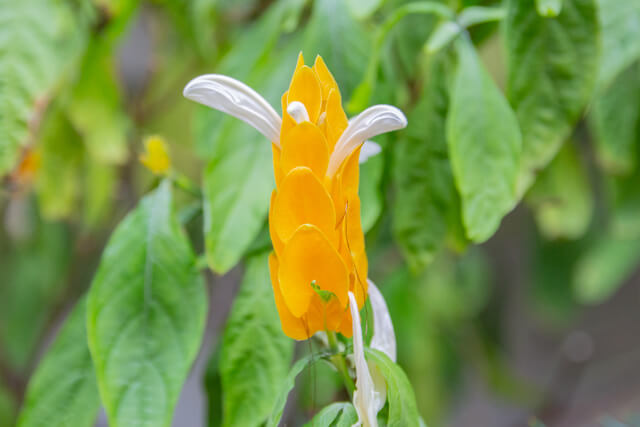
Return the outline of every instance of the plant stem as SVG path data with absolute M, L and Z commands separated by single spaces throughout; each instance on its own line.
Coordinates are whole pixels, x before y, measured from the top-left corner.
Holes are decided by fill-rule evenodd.
M 179 173 L 173 172 L 169 177 L 175 186 L 179 188 L 197 198 L 202 198 L 202 193 L 201 189 L 197 186 L 187 177 Z
M 330 348 L 335 353 L 330 358 L 335 367 L 339 371 L 342 376 L 344 384 L 351 398 L 355 389 L 355 385 L 353 380 L 349 374 L 344 355 L 339 351 L 338 343 L 336 333 L 332 331 L 326 331 Z

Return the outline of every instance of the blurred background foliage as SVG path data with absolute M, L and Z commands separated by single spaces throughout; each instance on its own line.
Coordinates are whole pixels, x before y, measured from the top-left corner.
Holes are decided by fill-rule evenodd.
M 12 425 L 22 403 L 27 382 L 64 317 L 88 287 L 111 229 L 157 181 L 138 161 L 144 137 L 157 134 L 168 142 L 174 170 L 202 185 L 202 204 L 189 194 L 176 194 L 179 212 L 202 259 L 213 273 L 207 275 L 212 311 L 203 348 L 207 399 L 195 415 L 178 408 L 175 425 L 195 425 L 208 414 L 208 425 L 219 425 L 224 389 L 220 383 L 218 339 L 241 275 L 235 265 L 269 245 L 265 222 L 273 179 L 269 143 L 248 125 L 183 99 L 181 90 L 190 78 L 208 72 L 227 74 L 252 86 L 278 109 L 300 51 L 310 60 L 320 53 L 340 85 L 349 116 L 374 103 L 394 104 L 407 113 L 409 128 L 378 139 L 384 150 L 361 167 L 362 221 L 367 237 L 371 276 L 386 297 L 396 329 L 399 360 L 414 386 L 420 412 L 429 425 L 540 425 L 635 425 L 633 415 L 640 410 L 640 348 L 635 328 L 640 318 L 640 162 L 640 3 L 636 0 L 442 0 L 438 2 L 387 0 L 0 0 L 0 174 L 3 178 L 0 209 L 0 425 Z M 297 425 L 341 394 L 338 375 L 320 363 L 303 374 L 292 407 L 285 412 L 290 425 Z M 445 19 L 424 3 L 439 3 L 458 14 Z M 486 158 L 474 155 L 479 146 L 486 148 Z

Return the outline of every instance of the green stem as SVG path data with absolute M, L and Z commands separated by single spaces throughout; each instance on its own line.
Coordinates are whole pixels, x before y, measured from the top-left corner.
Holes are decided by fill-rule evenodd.
M 197 186 L 187 177 L 177 172 L 174 172 L 170 174 L 169 178 L 177 188 L 179 188 L 197 198 L 202 198 L 202 193 L 201 189 Z
M 339 351 L 338 343 L 336 333 L 332 331 L 326 331 L 328 339 L 329 345 L 331 349 L 334 354 L 330 358 L 332 362 L 336 368 L 342 376 L 344 384 L 347 389 L 351 398 L 355 389 L 355 385 L 353 380 L 349 374 L 344 355 Z

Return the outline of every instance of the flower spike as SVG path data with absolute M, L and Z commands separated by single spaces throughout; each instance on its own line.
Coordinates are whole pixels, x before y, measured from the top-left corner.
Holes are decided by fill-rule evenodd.
M 249 124 L 274 143 L 279 146 L 281 118 L 266 100 L 251 88 L 238 80 L 220 74 L 206 74 L 198 77 L 190 81 L 184 89 L 183 95 L 189 99 L 229 114 Z
M 272 142 L 273 167 L 276 187 L 272 192 L 269 213 L 269 231 L 274 250 L 269 263 L 274 295 L 283 330 L 289 337 L 299 340 L 307 339 L 319 331 L 338 332 L 348 338 L 355 334 L 362 352 L 361 326 L 356 327 L 348 308 L 348 295 L 352 296 L 351 308 L 357 314 L 368 297 L 368 263 L 361 221 L 359 186 L 359 163 L 381 151 L 378 145 L 367 139 L 382 133 L 406 127 L 407 120 L 400 110 L 388 105 L 374 105 L 349 121 L 345 114 L 338 84 L 321 57 L 317 57 L 313 66 L 307 66 L 300 55 L 288 89 L 281 97 L 282 119 L 265 100 L 252 89 L 235 79 L 215 74 L 205 75 L 192 80 L 184 89 L 185 97 L 230 114 L 252 125 Z M 391 357 L 395 357 L 395 339 L 384 301 L 374 289 L 372 296 L 376 318 L 377 339 L 373 342 Z M 363 402 L 370 402 L 367 387 L 361 386 Z M 377 378 L 375 368 L 372 373 L 374 386 Z

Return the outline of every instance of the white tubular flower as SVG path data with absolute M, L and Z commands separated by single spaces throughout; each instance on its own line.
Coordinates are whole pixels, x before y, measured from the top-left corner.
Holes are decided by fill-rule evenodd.
M 331 155 L 326 175 L 330 177 L 336 172 L 344 160 L 360 145 L 366 140 L 380 134 L 396 130 L 401 129 L 407 126 L 407 120 L 404 114 L 398 108 L 388 105 L 375 105 L 367 109 L 349 121 L 349 124 L 336 143 L 336 147 Z
M 364 143 L 360 152 L 359 159 L 360 164 L 364 163 L 370 158 L 377 155 L 381 152 L 381 148 L 378 144 L 373 141 L 368 140 L 364 142 Z
M 244 121 L 253 127 L 274 143 L 279 146 L 281 118 L 266 100 L 251 88 L 238 80 L 223 75 L 213 74 L 206 74 L 198 77 L 190 81 L 184 89 L 183 95 L 189 99 L 226 113 L 232 116 Z
M 349 291 L 349 305 L 352 317 L 353 333 L 353 353 L 356 370 L 356 389 L 353 395 L 353 403 L 359 419 L 352 427 L 377 427 L 377 413 L 383 408 L 386 398 L 386 384 L 381 376 L 374 369 L 374 375 L 373 379 L 364 355 L 364 345 L 359 313 L 356 299 L 353 293 Z
M 368 291 L 373 313 L 374 327 L 373 337 L 370 344 L 371 348 L 379 350 L 384 353 L 394 362 L 396 361 L 396 341 L 394 329 L 387 305 L 380 291 L 372 281 L 368 279 Z
M 310 121 L 308 113 L 304 104 L 298 101 L 293 101 L 287 106 L 287 111 L 291 116 L 298 124 L 304 121 Z

